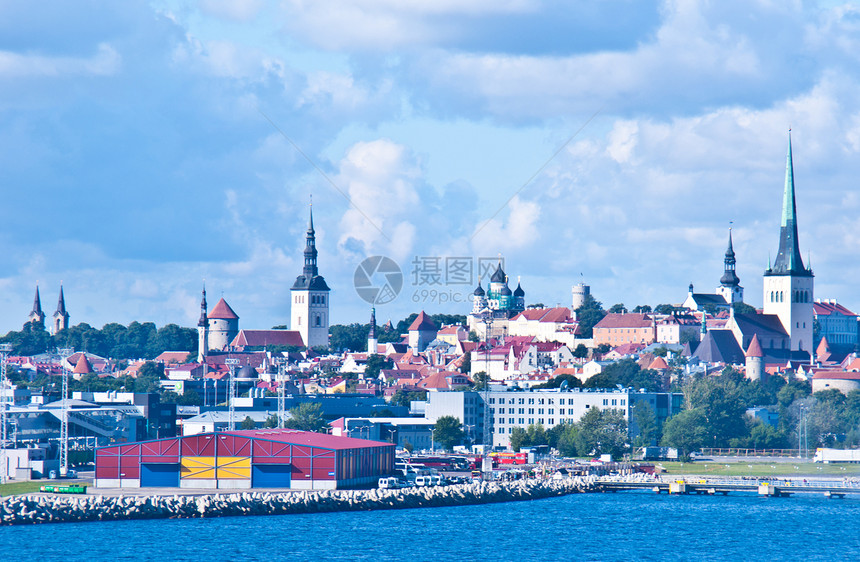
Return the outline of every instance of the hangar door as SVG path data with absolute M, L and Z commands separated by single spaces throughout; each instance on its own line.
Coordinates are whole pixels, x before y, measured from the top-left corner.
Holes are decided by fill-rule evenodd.
M 142 463 L 140 474 L 140 487 L 178 487 L 180 482 L 180 465 L 177 463 L 173 464 L 155 463 Z
M 291 484 L 291 474 L 292 466 L 288 464 L 254 464 L 252 472 L 252 487 L 257 488 L 289 488 Z

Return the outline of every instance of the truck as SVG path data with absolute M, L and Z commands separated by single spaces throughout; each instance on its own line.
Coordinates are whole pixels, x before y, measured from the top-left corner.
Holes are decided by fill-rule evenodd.
M 844 450 L 840 449 L 824 448 L 818 448 L 813 458 L 813 462 L 830 463 L 860 463 L 860 449 L 848 449 Z

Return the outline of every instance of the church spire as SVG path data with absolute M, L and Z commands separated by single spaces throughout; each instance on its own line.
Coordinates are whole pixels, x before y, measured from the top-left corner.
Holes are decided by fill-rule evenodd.
M 198 322 L 198 327 L 208 328 L 209 324 L 208 315 L 208 309 L 207 305 L 205 283 L 204 283 L 202 292 L 201 309 L 201 313 L 200 318 Z
M 786 162 L 785 180 L 781 223 L 779 248 L 777 256 L 773 264 L 766 273 L 772 275 L 810 275 L 810 273 L 804 266 L 799 248 L 796 212 L 795 193 L 791 139 L 789 129 L 789 141 Z
M 64 297 L 64 293 L 62 284 L 61 284 L 59 296 L 57 309 L 54 316 L 68 316 L 65 305 Z
M 318 254 L 315 245 L 315 231 L 313 225 L 312 200 L 311 200 L 307 233 L 306 238 L 306 247 L 304 251 L 304 263 L 303 274 L 309 279 L 318 276 L 317 257 Z
M 724 286 L 734 286 L 739 285 L 739 279 L 736 273 L 736 260 L 735 253 L 733 249 L 732 232 L 731 226 L 729 229 L 728 246 L 725 254 L 724 263 L 724 273 L 719 282 Z
M 45 315 L 42 309 L 39 288 L 37 283 L 34 300 L 33 308 L 29 316 L 29 320 L 38 324 L 44 326 Z

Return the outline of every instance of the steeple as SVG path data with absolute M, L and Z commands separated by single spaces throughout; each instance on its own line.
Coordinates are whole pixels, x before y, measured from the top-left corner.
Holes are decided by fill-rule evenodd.
M 789 129 L 789 142 L 787 154 L 783 203 L 778 254 L 772 266 L 766 271 L 765 275 L 788 275 L 811 276 L 812 272 L 804 267 L 799 247 L 796 212 L 794 178 L 791 139 Z
M 44 326 L 45 315 L 42 309 L 41 304 L 39 288 L 37 283 L 34 300 L 33 308 L 29 316 L 29 321 Z
M 202 292 L 201 309 L 201 313 L 200 318 L 198 322 L 198 327 L 208 328 L 209 324 L 207 305 L 205 283 L 204 283 Z
M 375 306 L 371 310 L 370 324 L 369 337 L 371 339 L 376 340 L 376 327 Z
M 68 316 L 65 305 L 64 296 L 63 286 L 61 285 L 59 296 L 57 309 L 55 312 L 55 316 Z
M 311 278 L 318 276 L 317 259 L 317 251 L 315 245 L 315 231 L 313 225 L 312 202 L 311 201 L 306 239 L 306 247 L 304 251 L 304 264 L 303 273 L 306 277 Z
M 725 254 L 724 265 L 724 273 L 719 282 L 724 286 L 738 286 L 740 281 L 735 271 L 736 265 L 736 260 L 733 248 L 732 234 L 732 230 L 730 226 L 729 231 L 728 247 Z

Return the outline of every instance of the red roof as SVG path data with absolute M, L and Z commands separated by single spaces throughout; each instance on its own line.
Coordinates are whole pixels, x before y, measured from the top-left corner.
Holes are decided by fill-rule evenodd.
M 422 310 L 417 317 L 414 322 L 410 326 L 408 331 L 436 331 L 437 327 L 430 318 L 426 315 L 424 311 Z
M 521 318 L 532 321 L 560 323 L 567 322 L 571 320 L 569 308 L 564 307 L 555 307 L 551 308 L 545 308 L 529 309 L 522 312 L 512 319 L 517 320 Z
M 765 357 L 756 334 L 754 334 L 749 346 L 745 354 L 746 357 Z
M 300 332 L 288 330 L 240 330 L 231 345 L 235 347 L 251 347 L 274 346 L 296 346 L 303 347 L 304 343 Z
M 299 445 L 305 445 L 329 449 L 340 450 L 373 447 L 396 447 L 391 443 L 346 437 L 335 436 L 326 434 L 287 429 L 261 429 L 259 430 L 242 430 L 218 432 L 240 436 Z
M 593 328 L 634 328 L 649 327 L 653 324 L 651 317 L 643 313 L 609 313 L 599 322 Z
M 184 363 L 190 351 L 165 351 L 157 356 L 153 361 L 161 362 L 167 364 L 177 364 Z
M 92 373 L 91 367 L 84 353 L 81 353 L 79 358 L 73 371 L 74 374 L 87 374 Z
M 822 372 L 818 372 L 813 375 L 813 379 L 819 380 L 823 379 L 846 380 L 860 380 L 860 373 L 856 372 L 834 371 L 824 371 Z
M 651 363 L 648 368 L 654 370 L 664 370 L 669 368 L 668 364 L 663 357 L 657 356 Z
M 238 319 L 238 316 L 226 302 L 222 297 L 208 315 L 208 319 Z
M 813 304 L 814 313 L 819 316 L 828 316 L 834 314 L 838 314 L 846 316 L 855 316 L 857 315 L 836 302 L 819 301 L 814 303 Z

